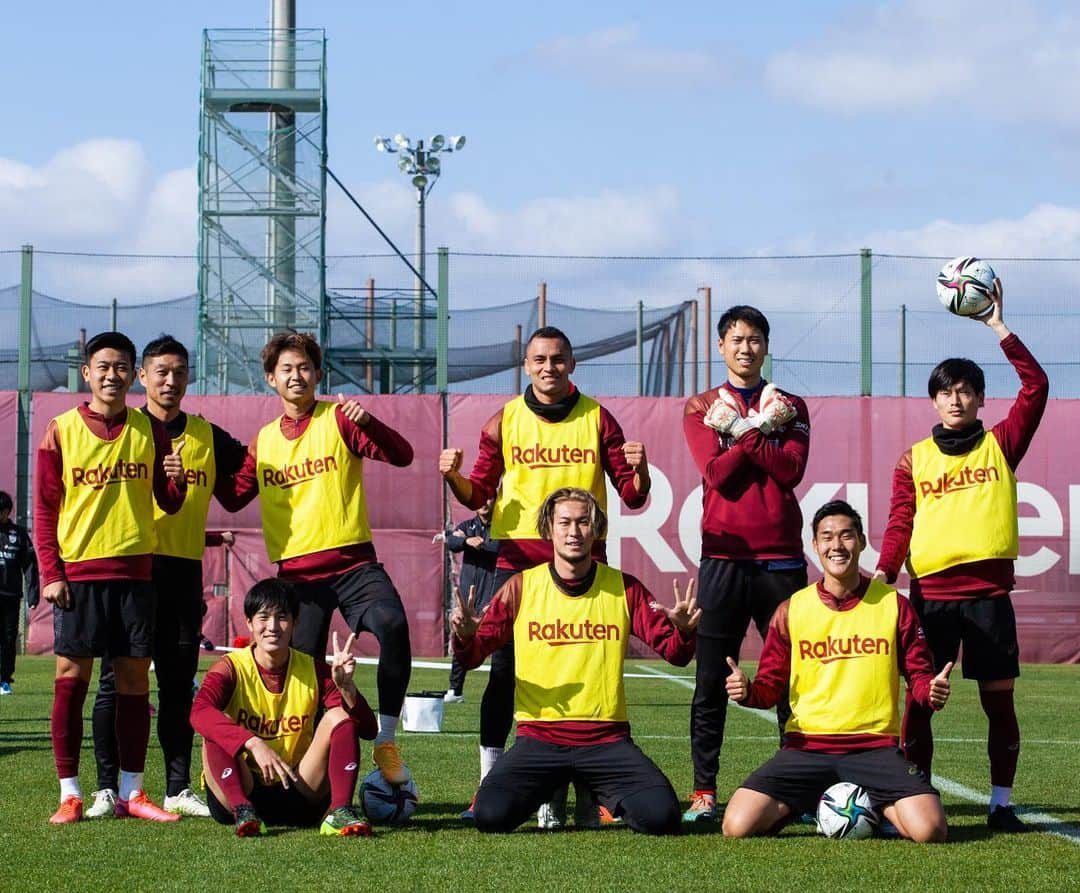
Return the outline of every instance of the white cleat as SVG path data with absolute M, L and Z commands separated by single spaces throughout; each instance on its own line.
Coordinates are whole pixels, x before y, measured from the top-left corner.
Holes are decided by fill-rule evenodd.
M 185 788 L 179 794 L 165 797 L 163 806 L 166 811 L 177 815 L 195 817 L 209 818 L 211 814 L 208 806 L 196 793 L 189 788 Z
M 117 799 L 117 792 L 112 789 L 104 789 L 93 792 L 91 805 L 84 810 L 83 817 L 89 819 L 114 818 Z

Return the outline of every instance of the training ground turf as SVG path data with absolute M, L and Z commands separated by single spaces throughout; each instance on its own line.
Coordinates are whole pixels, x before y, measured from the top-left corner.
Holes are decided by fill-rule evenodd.
M 420 789 L 420 808 L 410 825 L 377 831 L 374 839 L 319 837 L 316 830 L 273 829 L 266 839 L 238 839 L 211 820 L 186 819 L 168 827 L 134 820 L 88 822 L 56 828 L 46 824 L 58 801 L 48 729 L 53 664 L 50 658 L 21 658 L 18 663 L 14 696 L 0 698 L 0 890 L 68 891 L 217 890 L 240 893 L 262 890 L 389 891 L 598 890 L 712 891 L 761 890 L 798 893 L 809 890 L 1035 891 L 1080 890 L 1080 666 L 1025 667 L 1019 683 L 1018 709 L 1024 740 L 1016 791 L 1021 813 L 1041 831 L 1019 836 L 991 835 L 985 827 L 985 806 L 975 800 L 989 793 L 984 722 L 974 684 L 954 677 L 954 696 L 934 725 L 938 743 L 935 769 L 949 818 L 951 842 L 943 846 L 920 846 L 892 840 L 828 841 L 806 826 L 794 826 L 775 839 L 725 842 L 715 827 L 695 827 L 679 838 L 645 838 L 618 827 L 595 831 L 543 833 L 531 827 L 505 837 L 482 836 L 456 819 L 476 785 L 479 700 L 487 675 L 469 673 L 465 703 L 447 706 L 443 734 L 401 734 L 400 742 Z M 631 660 L 626 672 L 647 676 L 626 681 L 635 740 L 667 772 L 682 797 L 692 782 L 687 731 L 693 671 L 655 662 Z M 774 725 L 756 713 L 731 708 L 719 782 L 721 802 L 775 747 Z M 160 751 L 152 737 L 146 788 L 159 803 L 163 792 Z M 416 669 L 409 689 L 445 688 L 444 670 Z M 80 772 L 85 794 L 95 789 L 92 749 L 86 739 Z M 374 691 L 374 666 L 360 667 L 356 681 L 365 695 Z

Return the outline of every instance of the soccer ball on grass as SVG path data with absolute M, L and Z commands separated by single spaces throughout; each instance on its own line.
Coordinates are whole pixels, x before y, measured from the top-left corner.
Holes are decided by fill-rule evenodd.
M 877 812 L 872 808 L 868 794 L 864 789 L 850 782 L 843 782 L 833 785 L 825 791 L 819 802 L 816 815 L 818 828 L 823 835 L 830 838 L 861 839 L 871 837 L 879 826 L 880 818 Z
M 372 823 L 388 825 L 402 824 L 412 816 L 416 809 L 418 802 L 417 788 L 412 778 L 400 785 L 390 784 L 378 769 L 374 769 L 362 782 L 360 788 L 360 800 L 363 811 Z

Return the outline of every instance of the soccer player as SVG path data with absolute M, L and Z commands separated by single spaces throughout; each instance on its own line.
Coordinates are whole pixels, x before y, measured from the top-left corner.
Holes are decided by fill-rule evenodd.
M 525 347 L 524 369 L 531 382 L 522 395 L 513 399 L 486 422 L 481 431 L 478 456 L 467 478 L 460 471 L 464 452 L 455 446 L 441 451 L 438 468 L 458 501 L 475 510 L 494 497 L 491 537 L 499 542 L 495 586 L 496 590 L 514 574 L 552 559 L 552 545 L 536 533 L 535 518 L 546 495 L 561 487 L 572 486 L 589 490 L 606 509 L 605 473 L 629 509 L 644 505 L 651 483 L 645 448 L 641 442 L 626 441 L 620 426 L 610 413 L 576 388 L 570 379 L 576 364 L 570 339 L 560 329 L 549 326 L 534 330 Z M 489 679 L 481 703 L 480 736 L 480 781 L 503 752 L 513 719 L 514 689 L 513 642 L 492 656 Z M 606 559 L 603 536 L 595 537 L 595 559 Z M 562 816 L 540 816 L 545 827 L 557 827 Z M 471 805 L 461 816 L 467 820 L 472 817 Z
M 633 634 L 674 665 L 685 666 L 693 655 L 694 629 L 699 617 L 691 584 L 684 599 L 676 583 L 674 607 L 662 606 L 637 579 L 592 558 L 594 546 L 606 530 L 606 517 L 593 493 L 582 488 L 561 488 L 545 498 L 535 522 L 539 535 L 552 546 L 553 560 L 515 575 L 500 589 L 481 619 L 475 610 L 475 592 L 466 599 L 460 591 L 452 619 L 455 656 L 469 669 L 512 640 L 515 644 L 516 742 L 487 773 L 475 797 L 474 818 L 479 831 L 508 833 L 518 826 L 560 787 L 580 779 L 588 785 L 601 804 L 635 831 L 657 835 L 677 833 L 680 826 L 679 804 L 671 784 L 656 765 L 632 742 L 622 674 L 629 636 Z
M 104 332 L 89 340 L 81 372 L 91 391 L 91 399 L 51 420 L 36 454 L 34 532 L 44 598 L 53 605 L 56 669 L 51 725 L 53 749 L 60 785 L 61 806 L 49 821 L 57 825 L 81 820 L 83 809 L 78 773 L 82 731 L 82 711 L 95 658 L 108 653 L 113 659 L 116 690 L 116 727 L 120 772 L 116 814 L 166 822 L 180 818 L 150 802 L 142 786 L 149 732 L 149 671 L 153 641 L 155 608 L 151 576 L 156 541 L 154 520 L 155 502 L 165 513 L 177 513 L 187 492 L 181 440 L 174 447 L 162 423 L 140 412 L 128 412 L 125 399 L 135 376 L 136 354 L 133 343 L 120 332 Z
M 754 307 L 739 305 L 727 309 L 718 321 L 718 347 L 727 369 L 727 379 L 718 387 L 692 397 L 685 406 L 684 435 L 703 480 L 702 548 L 698 579 L 698 600 L 703 613 L 697 636 L 696 677 L 690 724 L 694 787 L 685 821 L 714 821 L 717 816 L 716 781 L 727 713 L 724 679 L 729 674 L 728 657 L 736 661 L 751 620 L 764 641 L 770 619 L 779 604 L 808 582 L 802 542 L 802 515 L 794 490 L 804 476 L 809 450 L 810 421 L 805 402 L 765 381 L 760 373 L 768 350 L 770 329 L 767 318 Z M 787 700 L 781 697 L 777 713 L 781 734 L 787 714 Z
M 859 557 L 866 544 L 861 518 L 847 502 L 833 500 L 820 508 L 812 520 L 813 546 L 824 571 L 824 579 L 795 593 L 774 612 L 753 684 L 730 657 L 726 693 L 739 704 L 755 708 L 772 708 L 790 687 L 791 711 L 780 751 L 756 771 L 733 794 L 724 813 L 723 832 L 728 838 L 772 834 L 793 817 L 814 811 L 822 793 L 833 784 L 844 780 L 861 786 L 902 837 L 920 842 L 945 842 L 948 828 L 939 796 L 929 782 L 898 750 L 900 676 L 905 678 L 911 698 L 929 710 L 942 709 L 948 697 L 951 662 L 935 677 L 932 661 L 912 606 L 892 588 L 859 572 Z
M 1014 705 L 1014 682 L 1020 671 L 1015 615 L 1009 594 L 1015 585 L 1014 561 L 1018 554 L 1018 526 L 1015 470 L 1028 449 L 1046 405 L 1049 388 L 1047 376 L 1027 348 L 1003 322 L 1003 291 L 996 279 L 992 311 L 981 320 L 998 337 L 1002 351 L 1017 372 L 1022 386 L 1006 418 L 986 431 L 977 415 L 984 402 L 985 381 L 982 369 L 969 359 L 947 358 L 931 372 L 927 390 L 940 420 L 930 435 L 902 455 L 894 471 L 890 511 L 878 564 L 878 573 L 892 583 L 907 557 L 912 596 L 937 667 L 955 660 L 961 645 L 963 677 L 978 681 L 980 700 L 987 718 L 991 789 L 988 826 L 997 831 L 1016 832 L 1028 830 L 1010 804 L 1020 746 L 1020 732 Z M 906 755 L 929 776 L 933 752 L 930 712 L 918 703 L 910 703 L 905 714 L 903 738 Z
M 280 578 L 260 581 L 245 595 L 244 612 L 252 644 L 221 659 L 207 673 L 193 704 L 192 723 L 204 738 L 203 759 L 211 814 L 221 824 L 234 824 L 238 837 L 266 834 L 266 824 L 320 825 L 320 834 L 332 836 L 370 836 L 372 830 L 353 807 L 359 760 L 359 737 L 370 739 L 377 733 L 374 715 L 352 680 L 356 661 L 351 653 L 355 632 L 340 647 L 335 631 L 331 664 L 289 647 L 300 607 L 295 587 Z
M 316 388 L 322 377 L 322 351 L 313 337 L 306 333 L 279 333 L 263 347 L 262 358 L 267 381 L 281 398 L 283 414 L 260 431 L 234 480 L 234 492 L 222 502 L 233 512 L 259 495 L 264 536 L 269 559 L 279 565 L 279 575 L 297 587 L 300 605 L 292 646 L 317 658 L 325 654 L 332 613 L 338 607 L 352 632 L 368 631 L 378 639 L 380 650 L 377 673 L 379 729 L 373 751 L 374 761 L 388 782 L 401 785 L 410 777 L 396 742 L 396 730 L 411 670 L 411 650 L 407 617 L 398 592 L 377 557 L 368 520 L 363 478 L 364 459 L 373 459 L 404 468 L 412 462 L 413 448 L 405 439 L 353 401 L 336 403 L 316 400 Z
M 26 582 L 28 604 L 32 606 L 37 603 L 39 592 L 39 576 L 31 539 L 25 529 L 10 520 L 14 502 L 8 492 L 0 491 L 0 696 L 11 695 L 18 637 L 20 626 L 24 578 Z
M 482 611 L 495 593 L 495 563 L 499 548 L 499 541 L 492 540 L 490 534 L 491 515 L 494 501 L 492 497 L 479 509 L 474 517 L 463 522 L 445 535 L 446 546 L 452 552 L 462 554 L 459 587 L 464 592 L 475 591 L 476 611 Z M 449 674 L 449 688 L 444 697 L 445 703 L 460 703 L 464 701 L 463 688 L 467 671 L 454 659 Z
M 163 806 L 168 812 L 206 818 L 210 811 L 191 787 L 190 769 L 193 733 L 189 719 L 204 616 L 202 556 L 205 545 L 223 542 L 223 534 L 206 534 L 206 521 L 212 492 L 228 486 L 227 478 L 243 464 L 247 449 L 218 426 L 180 409 L 189 380 L 189 358 L 186 346 L 167 334 L 146 344 L 138 374 L 148 400 L 142 411 L 162 423 L 174 447 L 183 441 L 187 495 L 180 510 L 171 515 L 156 507 L 154 517 L 157 541 L 152 567 L 156 612 L 152 656 L 158 688 L 157 732 L 165 763 L 167 788 Z M 109 658 L 102 660 L 92 723 L 99 786 L 84 814 L 87 819 L 114 816 L 118 782 L 115 684 Z

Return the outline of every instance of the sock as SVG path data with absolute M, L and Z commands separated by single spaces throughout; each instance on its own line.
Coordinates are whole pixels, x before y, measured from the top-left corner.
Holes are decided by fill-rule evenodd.
M 330 734 L 328 772 L 330 791 L 330 811 L 352 804 L 357 782 L 357 769 L 359 762 L 360 752 L 357 728 L 351 720 L 347 719 L 335 725 Z
M 395 741 L 396 730 L 399 719 L 397 716 L 391 716 L 380 713 L 378 716 L 378 723 L 379 729 L 373 744 L 380 744 L 389 741 Z
M 999 806 L 1007 807 L 1010 803 L 1011 797 L 1011 787 L 992 785 L 989 807 L 990 814 Z
M 207 772 L 215 779 L 226 800 L 226 805 L 233 810 L 242 805 L 251 806 L 250 800 L 244 791 L 241 772 L 238 758 L 230 754 L 218 745 L 208 740 L 204 740 Z
M 72 795 L 82 800 L 82 793 L 78 777 L 60 778 L 60 798 L 61 802 Z
M 987 751 L 990 763 L 990 779 L 992 785 L 1010 789 L 1014 782 L 1020 747 L 1020 732 L 1014 706 L 1014 690 L 998 690 L 986 691 L 980 690 L 980 700 L 988 720 L 988 732 Z
M 79 770 L 79 759 L 83 733 L 82 711 L 89 683 L 77 677 L 65 677 L 54 680 L 54 698 L 51 714 L 51 733 L 54 758 L 58 777 L 62 779 L 77 778 Z
M 494 766 L 498 759 L 504 752 L 504 748 L 488 747 L 480 746 L 480 779 L 481 783 Z
M 142 789 L 141 775 L 144 771 L 150 731 L 149 694 L 116 694 L 116 734 L 121 777 L 119 795 L 120 799 L 129 800 L 130 789 L 126 794 L 124 776 L 138 773 L 140 777 L 139 786 L 131 790 Z
M 143 772 L 132 772 L 121 769 L 118 794 L 120 800 L 127 801 L 131 799 L 133 795 L 143 790 Z
M 906 758 L 922 771 L 928 782 L 931 777 L 931 767 L 934 749 L 931 724 L 932 710 L 919 704 L 912 699 L 909 691 L 906 697 L 906 707 L 902 724 L 902 748 Z

